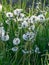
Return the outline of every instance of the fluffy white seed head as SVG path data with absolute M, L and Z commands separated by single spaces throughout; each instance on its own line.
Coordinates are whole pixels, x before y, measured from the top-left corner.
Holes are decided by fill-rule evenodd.
M 16 45 L 20 44 L 20 39 L 18 38 L 14 38 L 13 40 L 13 44 Z

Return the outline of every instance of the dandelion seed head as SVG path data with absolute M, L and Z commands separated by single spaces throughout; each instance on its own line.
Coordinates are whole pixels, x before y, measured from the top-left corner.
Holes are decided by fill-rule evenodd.
M 28 27 L 28 24 L 25 20 L 22 24 L 22 28 L 24 28 Z
M 20 16 L 18 15 L 24 10 L 22 9 L 15 9 L 14 11 L 14 15 Z
M 12 18 L 13 17 L 13 13 L 9 12 L 7 12 L 6 15 L 9 19 L 9 17 Z
M 16 52 L 18 49 L 18 47 L 13 47 L 11 50 L 14 52 Z
M 37 22 L 37 16 L 34 15 L 33 17 L 33 14 L 30 18 L 32 24 L 33 23 Z
M 7 34 L 1 37 L 2 42 L 3 41 L 8 41 L 9 39 L 9 35 Z
M 14 38 L 13 40 L 13 44 L 16 45 L 20 44 L 20 39 L 18 38 Z
M 28 33 L 23 34 L 23 39 L 27 41 L 28 40 L 32 41 L 30 40 L 34 40 L 35 36 L 35 33 L 31 32 L 26 32 Z
M 41 23 L 42 22 L 46 19 L 45 18 L 43 14 L 39 14 L 41 15 L 38 15 L 38 19 Z

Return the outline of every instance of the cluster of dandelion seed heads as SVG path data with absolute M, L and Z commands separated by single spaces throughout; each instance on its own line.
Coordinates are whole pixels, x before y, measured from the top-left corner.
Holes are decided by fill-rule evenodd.
M 37 35 L 36 27 L 35 24 L 40 23 L 41 24 L 41 23 L 44 23 L 46 19 L 45 16 L 42 13 L 37 16 L 36 15 L 27 16 L 23 13 L 23 9 L 15 9 L 13 12 L 7 12 L 5 14 L 6 15 L 6 19 L 5 22 L 8 26 L 9 27 L 7 31 L 5 31 L 5 29 L 3 25 L 2 26 L 0 26 L 0 38 L 3 42 L 6 42 L 9 41 L 12 38 L 10 37 L 9 32 L 11 30 L 9 29 L 11 27 L 11 23 L 16 24 L 17 25 L 17 28 L 15 29 L 15 31 L 12 31 L 12 34 L 14 32 L 16 34 L 14 35 L 15 37 L 12 39 L 12 43 L 14 47 L 13 46 L 11 50 L 15 52 L 16 51 L 19 50 L 19 46 L 21 44 L 22 40 L 26 42 L 24 42 L 25 44 L 24 44 L 24 49 L 22 49 L 22 51 L 24 54 L 27 54 L 33 52 L 32 49 L 27 50 L 27 48 L 25 48 L 26 43 L 30 42 L 30 45 L 32 45 L 34 42 L 36 38 L 36 35 Z M 34 51 L 35 53 L 40 53 L 39 47 L 37 46 L 36 46 Z M 24 30 L 24 32 L 22 32 L 22 34 L 20 33 L 20 31 L 23 31 Z M 21 35 L 21 38 L 18 36 Z M 17 31 L 17 29 L 19 30 Z M 17 32 L 19 32 L 17 33 Z M 21 39 L 22 38 L 22 40 Z M 7 33 L 8 32 L 8 33 Z M 31 43 L 32 43 L 32 44 Z M 29 44 L 28 44 L 29 45 Z

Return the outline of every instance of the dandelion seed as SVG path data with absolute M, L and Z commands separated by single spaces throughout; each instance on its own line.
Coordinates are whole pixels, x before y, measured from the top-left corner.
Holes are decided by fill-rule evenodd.
M 33 15 L 35 16 L 31 16 L 30 19 L 31 20 L 30 23 L 34 23 L 37 22 L 37 16 Z
M 13 44 L 16 45 L 20 44 L 20 39 L 18 38 L 14 38 L 13 40 Z
M 38 19 L 41 23 L 42 22 L 46 19 L 45 18 L 43 14 L 39 14 L 41 15 L 38 15 Z
M 14 15 L 20 16 L 18 15 L 24 10 L 22 9 L 18 9 L 14 10 Z
M 16 52 L 18 49 L 18 47 L 13 47 L 11 50 L 14 52 Z
M 3 41 L 8 41 L 9 39 L 9 35 L 7 34 L 1 37 L 2 42 Z
M 22 24 L 22 28 L 24 28 L 28 27 L 28 24 L 25 20 Z
M 12 18 L 13 17 L 13 13 L 9 12 L 7 12 L 6 15 L 9 19 L 9 17 Z

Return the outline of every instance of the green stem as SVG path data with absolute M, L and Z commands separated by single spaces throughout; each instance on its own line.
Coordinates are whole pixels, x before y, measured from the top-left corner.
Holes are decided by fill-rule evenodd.
M 44 11 L 45 7 L 45 4 L 46 0 L 44 0 L 43 9 Z

